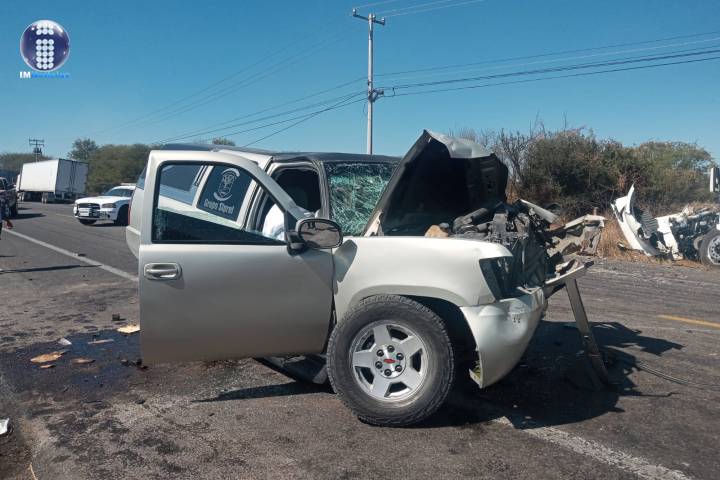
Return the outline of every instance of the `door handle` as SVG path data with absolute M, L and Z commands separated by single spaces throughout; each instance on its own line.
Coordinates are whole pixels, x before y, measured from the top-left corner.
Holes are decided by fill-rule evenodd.
M 180 278 L 182 274 L 182 270 L 179 264 L 175 263 L 149 263 L 144 266 L 144 277 L 150 280 L 174 280 Z

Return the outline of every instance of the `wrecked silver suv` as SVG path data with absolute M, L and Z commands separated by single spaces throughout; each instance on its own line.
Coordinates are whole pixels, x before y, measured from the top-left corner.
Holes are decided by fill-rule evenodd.
M 499 380 L 514 367 L 525 350 L 546 307 L 546 297 L 584 267 L 564 262 L 560 253 L 551 252 L 568 232 L 561 227 L 551 230 L 555 215 L 525 201 L 508 204 L 504 195 L 509 171 L 495 156 L 475 143 L 426 131 L 403 158 L 329 153 L 276 153 L 219 146 L 176 145 L 153 151 L 133 197 L 127 237 L 129 246 L 139 258 L 142 356 L 148 361 L 203 360 L 260 356 L 291 371 L 306 366 L 315 382 L 329 380 L 342 401 L 360 418 L 373 424 L 407 425 L 428 417 L 444 402 L 457 372 L 472 376 L 481 389 Z

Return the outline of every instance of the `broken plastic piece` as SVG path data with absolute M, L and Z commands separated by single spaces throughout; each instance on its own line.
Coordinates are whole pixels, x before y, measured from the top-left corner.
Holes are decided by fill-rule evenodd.
M 3 436 L 8 434 L 11 433 L 12 429 L 9 418 L 3 418 L 5 419 L 0 419 L 0 436 Z
M 54 361 L 60 358 L 66 351 L 55 351 L 53 352 L 44 354 L 34 357 L 30 361 L 34 363 L 46 363 Z
M 39 367 L 41 369 L 50 369 L 55 367 L 55 364 L 49 363 L 48 364 L 44 364 Z
M 68 346 L 72 345 L 72 342 L 63 337 L 64 338 L 59 339 L 58 344 L 62 345 L 63 346 Z
M 124 326 L 117 329 L 118 332 L 128 334 L 134 333 L 139 331 L 141 329 L 140 328 L 139 324 L 131 324 Z
M 100 340 L 96 340 L 88 342 L 88 345 L 96 345 L 103 344 L 107 343 L 114 342 L 114 339 L 98 339 Z
M 92 363 L 96 360 L 88 358 L 81 357 L 79 358 L 75 358 L 70 361 L 74 364 L 87 364 Z

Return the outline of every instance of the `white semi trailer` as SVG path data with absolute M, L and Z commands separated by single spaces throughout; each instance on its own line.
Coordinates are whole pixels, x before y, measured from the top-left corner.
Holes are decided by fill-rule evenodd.
M 72 201 L 85 194 L 86 183 L 88 171 L 88 163 L 65 159 L 48 160 L 24 164 L 17 182 L 17 188 L 19 196 L 22 201 L 40 201 L 44 203 L 50 203 L 58 201 Z

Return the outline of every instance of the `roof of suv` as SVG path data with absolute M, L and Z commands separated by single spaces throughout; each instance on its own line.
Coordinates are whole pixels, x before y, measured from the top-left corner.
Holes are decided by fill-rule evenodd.
M 304 159 L 323 163 L 340 162 L 381 163 L 399 163 L 400 157 L 381 155 L 375 155 L 344 153 L 324 152 L 284 152 L 223 145 L 205 144 L 166 144 L 159 149 L 164 150 L 205 151 L 212 151 L 229 150 L 241 153 L 249 153 L 270 156 L 273 162 L 289 162 Z

